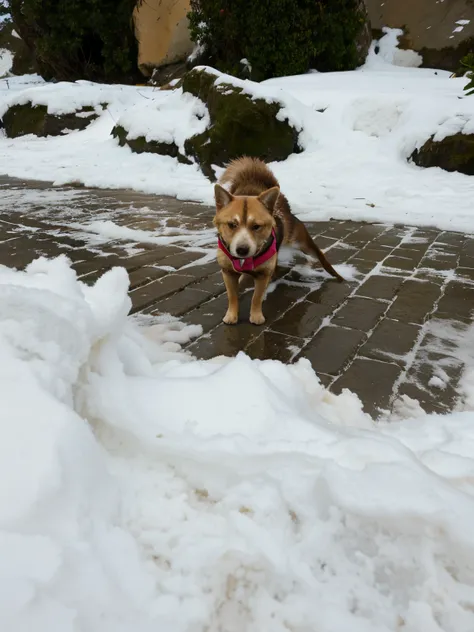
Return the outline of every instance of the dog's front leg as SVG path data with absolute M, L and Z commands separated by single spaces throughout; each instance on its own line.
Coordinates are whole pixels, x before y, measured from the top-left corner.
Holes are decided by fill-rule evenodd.
M 225 270 L 222 270 L 223 277 L 227 292 L 228 300 L 228 309 L 222 321 L 226 324 L 236 324 L 238 321 L 239 309 L 238 300 L 239 274 Z
M 255 287 L 251 305 L 250 316 L 250 323 L 257 325 L 262 325 L 266 321 L 262 311 L 262 304 L 264 295 L 271 279 L 271 274 L 260 273 L 262 274 L 255 276 Z

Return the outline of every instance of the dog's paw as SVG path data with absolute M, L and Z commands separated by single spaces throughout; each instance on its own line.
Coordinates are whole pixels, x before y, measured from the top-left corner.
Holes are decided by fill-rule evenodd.
M 223 320 L 224 323 L 230 325 L 236 324 L 238 321 L 238 315 L 232 312 L 228 311 L 224 317 Z
M 265 318 L 262 312 L 258 313 L 255 313 L 250 315 L 250 323 L 256 325 L 263 325 L 265 322 Z

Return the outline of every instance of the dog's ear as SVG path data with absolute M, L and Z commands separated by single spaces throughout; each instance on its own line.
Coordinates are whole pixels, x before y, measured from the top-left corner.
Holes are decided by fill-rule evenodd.
M 235 197 L 224 188 L 220 184 L 216 184 L 214 188 L 216 207 L 218 212 L 219 211 L 226 206 L 231 203 L 234 198 Z
M 270 213 L 274 213 L 276 203 L 278 199 L 280 193 L 280 189 L 277 185 L 261 193 L 258 197 L 259 201 L 268 209 Z

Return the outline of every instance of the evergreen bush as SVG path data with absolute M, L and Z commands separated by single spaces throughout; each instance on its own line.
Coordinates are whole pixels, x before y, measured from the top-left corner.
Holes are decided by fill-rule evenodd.
M 34 55 L 39 71 L 45 79 L 67 80 L 86 79 L 97 81 L 133 81 L 138 77 L 137 60 L 137 45 L 133 30 L 132 13 L 138 0 L 6 0 L 8 10 L 11 15 L 15 28 Z
M 204 48 L 206 62 L 225 72 L 243 77 L 247 71 L 252 79 L 261 80 L 272 77 L 304 73 L 311 68 L 323 71 L 353 69 L 364 61 L 356 41 L 366 26 L 367 16 L 364 4 L 359 0 L 257 0 L 191 0 L 191 9 L 189 16 L 192 39 Z

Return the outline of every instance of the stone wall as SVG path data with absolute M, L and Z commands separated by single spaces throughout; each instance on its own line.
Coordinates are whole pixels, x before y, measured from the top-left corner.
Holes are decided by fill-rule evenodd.
M 154 69 L 177 62 L 184 61 L 194 48 L 189 35 L 187 15 L 190 7 L 190 0 L 144 0 L 134 11 L 135 32 L 138 40 L 139 50 L 138 64 L 141 71 L 145 76 L 151 76 Z

